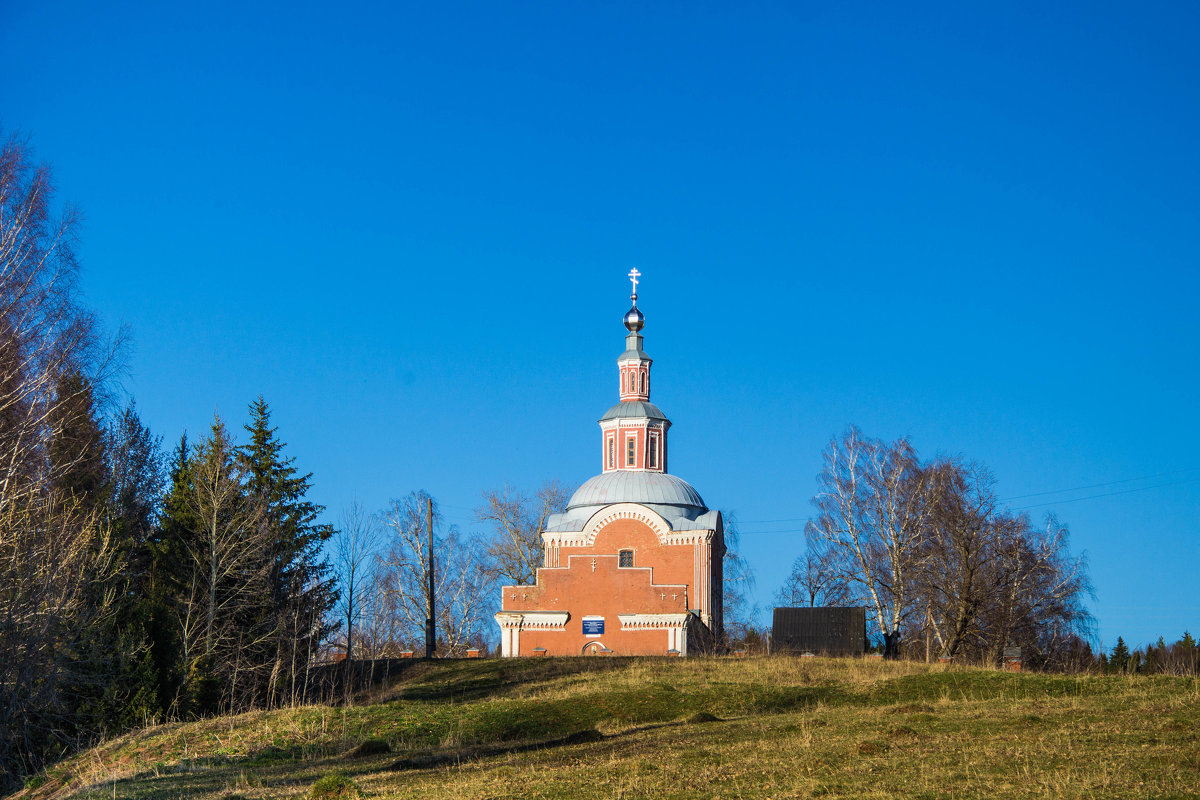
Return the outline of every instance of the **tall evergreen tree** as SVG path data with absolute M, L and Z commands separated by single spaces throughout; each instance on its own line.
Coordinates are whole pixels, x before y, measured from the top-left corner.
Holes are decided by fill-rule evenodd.
M 108 477 L 105 456 L 105 439 L 95 404 L 95 397 L 90 383 L 81 373 L 73 372 L 58 379 L 55 399 L 50 415 L 49 473 L 51 477 L 51 487 L 67 498 L 72 498 L 82 511 L 89 513 L 103 506 L 107 498 Z
M 162 566 L 170 584 L 172 614 L 178 645 L 180 686 L 175 698 L 179 716 L 204 714 L 239 706 L 253 681 L 255 632 L 247 623 L 252 608 L 264 593 L 267 549 L 261 533 L 261 507 L 247 489 L 245 472 L 223 422 L 217 416 L 209 433 L 192 452 L 180 452 L 172 489 L 164 506 Z
M 166 468 L 161 437 L 155 437 L 142 422 L 132 401 L 107 431 L 105 451 L 108 457 L 107 516 L 115 540 L 127 542 L 130 549 L 128 569 L 132 592 L 140 596 L 149 595 L 153 558 L 152 549 L 157 540 L 158 524 L 166 487 Z
M 247 474 L 247 487 L 265 509 L 262 518 L 268 550 L 268 585 L 270 594 L 256 623 L 271 638 L 273 661 L 265 691 L 267 701 L 272 704 L 295 700 L 303 690 L 303 676 L 322 641 L 332 630 L 326 620 L 338 597 L 329 564 L 322 556 L 322 547 L 334 534 L 333 526 L 317 522 L 325 508 L 308 500 L 312 474 L 298 474 L 293 459 L 283 455 L 286 444 L 278 439 L 277 429 L 270 424 L 270 408 L 261 396 L 250 405 L 251 422 L 245 426 L 251 440 L 239 452 Z
M 116 552 L 120 554 L 122 573 L 117 601 L 117 649 L 122 661 L 112 683 L 120 704 L 109 724 L 117 728 L 127 728 L 162 716 L 168 701 L 161 689 L 161 681 L 154 651 L 154 628 L 165 615 L 164 600 L 160 585 L 154 579 L 153 569 L 158 517 L 162 503 L 165 480 L 161 438 L 153 436 L 141 420 L 132 401 L 106 431 L 105 448 L 107 467 L 105 517 Z
M 184 431 L 171 456 L 168 476 L 169 488 L 163 499 L 161 512 L 149 546 L 151 562 L 149 573 L 151 582 L 147 594 L 153 598 L 148 626 L 151 653 L 158 683 L 158 695 L 161 706 L 168 715 L 184 717 L 190 713 L 180 694 L 185 666 L 182 662 L 181 631 L 179 624 L 180 604 L 187 586 L 188 562 L 185 543 L 199 527 L 186 502 L 191 486 L 190 460 L 192 451 Z
M 1110 667 L 1113 671 L 1124 672 L 1129 669 L 1130 652 L 1122 637 L 1119 636 L 1109 660 Z

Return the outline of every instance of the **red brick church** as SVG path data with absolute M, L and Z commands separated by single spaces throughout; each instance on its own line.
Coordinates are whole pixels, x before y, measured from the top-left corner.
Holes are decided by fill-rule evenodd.
M 496 614 L 504 656 L 553 655 L 689 655 L 709 649 L 722 629 L 723 524 L 720 512 L 709 510 L 693 487 L 667 472 L 669 419 L 650 400 L 650 358 L 642 348 L 644 317 L 636 305 L 639 272 L 632 270 L 633 305 L 623 319 L 628 332 L 624 352 L 618 357 L 619 401 L 600 418 L 602 472 L 584 483 L 572 496 L 564 513 L 550 516 L 542 535 L 545 551 L 544 566 L 538 570 L 535 585 L 502 586 L 502 610 Z

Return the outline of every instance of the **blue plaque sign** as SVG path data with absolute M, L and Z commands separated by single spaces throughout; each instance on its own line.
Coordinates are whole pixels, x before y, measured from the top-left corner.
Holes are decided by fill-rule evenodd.
M 582 618 L 582 630 L 584 635 L 589 637 L 600 636 L 604 635 L 604 617 L 596 616 L 586 616 Z

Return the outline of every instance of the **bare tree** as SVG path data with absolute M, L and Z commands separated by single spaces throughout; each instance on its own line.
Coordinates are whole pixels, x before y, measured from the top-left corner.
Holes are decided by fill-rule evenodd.
M 797 558 L 788 577 L 775 598 L 780 605 L 794 607 L 824 607 L 849 605 L 852 601 L 848 588 L 833 560 L 833 554 L 828 544 L 806 532 L 806 548 L 804 554 Z
M 50 168 L 34 164 L 27 143 L 11 136 L 0 145 L 0 654 L 0 790 L 8 788 L 11 778 L 39 765 L 43 757 L 84 734 L 69 732 L 73 721 L 63 686 L 101 680 L 105 676 L 79 675 L 80 659 L 71 657 L 83 633 L 111 617 L 112 558 L 107 529 L 99 523 L 94 498 L 77 497 L 59 485 L 86 460 L 95 458 L 97 448 L 67 446 L 66 430 L 80 431 L 92 424 L 92 392 L 103 392 L 116 364 L 117 344 L 102 341 L 94 317 L 77 303 L 77 265 L 74 253 L 78 215 L 71 207 L 56 215 Z
M 932 652 L 997 664 L 1006 646 L 1021 646 L 1027 664 L 1047 664 L 1075 659 L 1081 639 L 1088 631 L 1091 620 L 1082 602 L 1089 589 L 1085 560 L 1068 553 L 1066 528 L 1050 517 L 1044 530 L 1035 529 L 1026 517 L 1002 509 L 994 494 L 992 474 L 981 465 L 945 457 L 923 468 L 926 510 L 909 592 L 921 618 L 914 625 L 925 627 L 927 660 Z
M 907 590 L 923 527 L 924 484 L 913 449 L 906 438 L 890 444 L 865 438 L 853 425 L 839 438 L 833 439 L 824 454 L 825 465 L 818 478 L 820 490 L 813 500 L 819 515 L 806 526 L 806 533 L 829 546 L 830 562 L 838 578 L 848 587 L 854 599 L 869 608 L 883 638 L 886 656 L 898 656 L 903 624 L 910 610 Z
M 73 700 L 64 689 L 67 685 L 104 677 L 74 674 L 81 662 L 71 656 L 73 647 L 91 625 L 105 624 L 114 607 L 110 586 L 114 560 L 106 530 L 97 525 L 97 513 L 83 514 L 76 500 L 44 494 L 24 497 L 20 503 L 7 503 L 0 511 L 0 653 L 6 654 L 0 660 L 0 789 L 13 788 L 9 779 L 40 768 L 47 753 L 56 752 L 80 733 L 73 724 Z
M 452 531 L 442 540 L 443 556 L 438 568 L 446 573 L 446 579 L 439 584 L 438 613 L 438 628 L 441 633 L 439 655 L 462 656 L 469 646 L 482 645 L 490 615 L 491 594 L 489 590 L 493 584 L 488 573 L 487 553 L 477 539 L 464 537 L 456 531 Z
M 531 585 L 536 582 L 536 570 L 544 565 L 544 547 L 542 537 L 547 518 L 554 513 L 562 513 L 573 491 L 556 480 L 551 480 L 542 486 L 531 498 L 506 485 L 501 491 L 484 492 L 484 503 L 475 512 L 478 520 L 493 524 L 493 534 L 486 551 L 496 578 L 510 585 Z
M 412 645 L 423 637 L 429 604 L 429 579 L 428 532 L 426 524 L 426 503 L 431 500 L 426 492 L 413 492 L 402 500 L 393 500 L 382 518 L 386 541 L 383 554 L 379 561 L 379 582 L 384 606 L 381 611 L 402 640 Z M 486 603 L 484 591 L 487 581 L 482 558 L 474 542 L 462 536 L 452 527 L 443 532 L 437 505 L 433 501 L 434 596 L 437 600 L 438 654 L 460 654 L 471 639 L 482 632 Z
M 397 657 L 401 651 L 407 649 L 409 632 L 407 622 L 396 608 L 398 604 L 389 592 L 385 591 L 382 580 L 382 567 L 375 573 L 374 590 L 363 598 L 361 615 L 355 631 L 355 650 L 361 659 L 373 659 Z M 380 561 L 380 557 L 376 556 L 376 566 Z
M 738 551 L 740 547 L 740 537 L 735 511 L 721 511 L 724 524 L 723 539 L 724 550 L 720 561 L 720 578 L 722 586 L 722 604 L 720 616 L 717 620 L 718 630 L 713 632 L 721 638 L 721 644 L 726 647 L 740 646 L 761 638 L 760 633 L 755 627 L 755 620 L 760 609 L 753 599 L 755 584 L 754 572 L 748 562 Z
M 983 613 L 982 626 L 986 635 L 985 659 L 997 663 L 1006 647 L 1020 646 L 1026 659 L 1033 665 L 1053 666 L 1068 653 L 1075 637 L 1091 633 L 1092 618 L 1083 602 L 1091 592 L 1086 556 L 1071 554 L 1069 547 L 1069 531 L 1052 514 L 1042 527 L 1033 527 L 1026 516 L 1016 517 L 1012 535 L 1004 543 L 995 564 L 997 572 L 994 582 L 998 588 L 993 601 Z
M 338 605 L 338 612 L 345 625 L 345 654 L 347 663 L 352 661 L 354 656 L 353 648 L 357 626 L 370 596 L 376 591 L 374 569 L 378 557 L 379 531 L 373 519 L 368 515 L 356 499 L 345 511 L 341 528 L 336 535 L 334 543 L 334 563 L 342 588 Z
M 77 264 L 74 253 L 79 214 L 69 207 L 57 218 L 52 212 L 54 188 L 48 166 L 33 166 L 26 143 L 11 137 L 0 146 L 0 508 L 35 493 L 59 473 L 71 470 L 77 465 L 66 458 L 53 462 L 44 457 L 46 442 L 77 420 L 71 416 L 91 407 L 65 391 L 80 393 L 102 391 L 117 365 L 120 340 L 106 344 L 99 335 L 95 317 L 76 303 Z M 63 379 L 77 374 L 87 379 L 69 384 Z
M 992 488 L 994 481 L 989 471 L 980 465 L 953 459 L 943 459 L 925 468 L 927 512 L 923 517 L 924 530 L 921 539 L 919 565 L 914 572 L 913 596 L 920 597 L 927 642 L 935 638 L 940 655 L 957 656 L 969 639 L 980 638 L 980 613 L 1001 588 L 996 582 L 1002 575 L 993 568 L 1005 545 L 1016 533 L 1014 519 L 1001 514 Z M 927 661 L 932 649 L 926 646 Z

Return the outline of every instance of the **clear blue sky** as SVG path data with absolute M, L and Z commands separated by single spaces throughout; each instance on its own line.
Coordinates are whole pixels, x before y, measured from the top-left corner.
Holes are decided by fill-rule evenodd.
M 736 511 L 765 606 L 799 553 L 823 446 L 850 422 L 880 437 L 910 436 L 922 455 L 960 453 L 992 466 L 1003 498 L 1106 483 L 1110 486 L 1013 500 L 1061 515 L 1091 562 L 1101 639 L 1140 642 L 1200 629 L 1199 323 L 1200 165 L 1200 7 L 1193 3 L 813 4 L 479 3 L 0 3 L 0 126 L 28 134 L 68 198 L 87 213 L 81 249 L 85 298 L 111 326 L 127 322 L 135 338 L 126 385 L 151 427 L 169 441 L 205 430 L 215 409 L 238 426 L 260 392 L 332 520 L 356 494 L 369 508 L 423 487 L 467 530 L 481 491 L 510 483 L 529 491 L 552 476 L 576 484 L 600 470 L 597 418 L 614 400 L 630 266 L 640 268 L 647 351 L 655 358 L 654 398 L 673 420 L 671 466 L 717 508 Z

